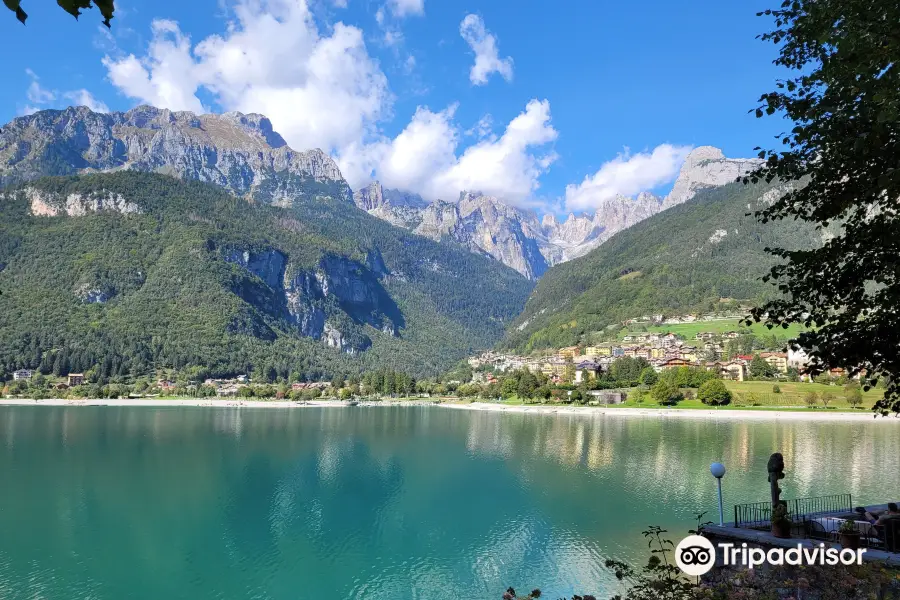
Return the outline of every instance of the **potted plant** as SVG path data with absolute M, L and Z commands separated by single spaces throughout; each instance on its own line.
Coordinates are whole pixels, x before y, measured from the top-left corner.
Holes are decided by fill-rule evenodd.
M 771 531 L 774 536 L 778 538 L 791 538 L 791 531 L 792 523 L 788 516 L 787 505 L 782 502 L 773 507 L 771 518 Z
M 848 519 L 842 522 L 838 530 L 840 543 L 843 548 L 855 550 L 859 548 L 861 536 L 860 532 L 856 525 L 856 522 Z

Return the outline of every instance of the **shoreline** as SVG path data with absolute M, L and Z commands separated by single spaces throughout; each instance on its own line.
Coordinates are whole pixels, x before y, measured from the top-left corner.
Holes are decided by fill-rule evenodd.
M 613 407 L 589 406 L 585 407 L 526 405 L 509 405 L 474 402 L 469 404 L 455 403 L 442 403 L 443 407 L 467 410 L 498 412 L 567 415 L 607 416 L 706 419 L 753 420 L 824 421 L 828 422 L 853 421 L 870 421 L 896 423 L 900 425 L 900 419 L 896 416 L 880 417 L 876 418 L 874 413 L 868 410 L 857 413 L 845 412 L 812 412 L 781 410 L 730 409 L 658 408 Z
M 691 409 L 579 406 L 510 405 L 480 402 L 438 402 L 430 400 L 402 400 L 360 401 L 354 405 L 347 401 L 331 400 L 313 400 L 302 402 L 283 400 L 264 401 L 247 399 L 224 399 L 214 398 L 192 399 L 47 399 L 41 400 L 0 398 L 0 406 L 148 407 L 262 408 L 296 409 L 303 408 L 345 408 L 353 406 L 367 407 L 408 406 L 435 406 L 459 410 L 483 411 L 520 414 L 602 416 L 743 420 L 851 421 L 867 421 L 900 423 L 900 418 L 893 416 L 875 418 L 875 414 L 867 410 L 856 413 L 838 412 L 737 409 Z
M 359 401 L 355 404 L 340 400 L 314 400 L 304 401 L 203 398 L 143 399 L 45 399 L 39 400 L 15 398 L 0 398 L 0 406 L 77 406 L 100 407 L 190 407 L 235 408 L 345 408 L 353 406 L 422 406 L 435 404 L 435 401 L 419 400 L 407 400 Z

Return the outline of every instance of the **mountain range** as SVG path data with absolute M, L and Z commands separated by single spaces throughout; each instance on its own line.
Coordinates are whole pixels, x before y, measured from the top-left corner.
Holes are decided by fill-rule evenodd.
M 661 211 L 689 200 L 700 190 L 730 183 L 757 166 L 760 161 L 753 159 L 729 159 L 717 148 L 705 146 L 690 151 L 670 193 L 663 198 L 644 191 L 635 198 L 619 195 L 603 201 L 593 214 L 570 215 L 560 223 L 552 213 L 540 217 L 534 211 L 510 206 L 500 199 L 475 192 L 462 192 L 455 202 L 438 200 L 428 204 L 421 196 L 384 188 L 377 181 L 354 193 L 353 198 L 358 207 L 393 224 L 438 241 L 452 239 L 473 251 L 491 256 L 532 280 L 539 278 L 549 267 L 583 256 L 619 232 Z
M 129 373 L 163 365 L 233 373 L 267 365 L 284 376 L 296 372 L 307 378 L 383 365 L 417 374 L 439 373 L 469 353 L 497 344 L 523 349 L 570 344 L 638 313 L 714 307 L 719 298 L 757 299 L 769 292 L 756 280 L 772 261 L 761 249 L 765 241 L 783 242 L 783 232 L 809 245 L 815 236 L 799 229 L 760 228 L 746 217 L 746 210 L 779 190 L 728 185 L 759 162 L 728 158 L 715 147 L 693 149 L 668 196 L 610 197 L 593 212 L 558 220 L 474 191 L 463 191 L 455 201 L 427 201 L 416 194 L 371 184 L 353 193 L 333 159 L 320 150 L 294 151 L 264 116 L 253 114 L 198 115 L 140 106 L 127 112 L 100 114 L 83 107 L 44 111 L 12 120 L 0 133 L 0 370 L 41 365 L 64 359 L 85 369 L 102 364 L 105 373 Z
M 257 115 L 195 115 L 141 107 L 125 113 L 97 114 L 80 107 L 15 118 L 0 134 L 0 309 L 0 371 L 51 366 L 61 361 L 78 370 L 101 369 L 104 376 L 127 375 L 165 366 L 226 375 L 262 369 L 309 379 L 381 366 L 418 375 L 438 374 L 474 351 L 492 346 L 523 306 L 533 284 L 507 266 L 453 244 L 441 244 L 393 226 L 357 208 L 335 162 L 319 151 L 295 152 L 285 146 L 266 119 Z
M 616 336 L 626 320 L 699 313 L 736 312 L 743 306 L 757 305 L 779 293 L 775 286 L 761 279 L 777 261 L 765 248 L 809 249 L 821 244 L 830 235 L 802 221 L 782 220 L 761 224 L 752 213 L 774 201 L 784 192 L 783 184 L 727 185 L 697 189 L 690 199 L 646 219 L 616 235 L 586 255 L 552 268 L 539 280 L 522 313 L 508 329 L 501 346 L 525 353 L 544 348 L 556 348 L 582 343 L 589 344 Z
M 299 197 L 327 197 L 347 201 L 385 221 L 436 241 L 451 241 L 499 261 L 535 281 L 550 267 L 587 254 L 613 235 L 661 211 L 690 199 L 699 190 L 729 183 L 758 165 L 758 159 L 727 159 L 720 149 L 707 146 L 695 148 L 687 157 L 669 195 L 659 197 L 645 191 L 634 198 L 618 195 L 603 201 L 592 214 L 570 214 L 561 222 L 552 213 L 540 216 L 533 210 L 515 207 L 498 198 L 473 191 L 461 191 L 458 199 L 427 201 L 415 193 L 383 188 L 377 180 L 353 193 L 333 159 L 320 150 L 293 151 L 264 115 L 232 113 L 201 115 L 140 106 L 123 113 L 95 113 L 85 107 L 43 111 L 11 121 L 0 133 L 0 186 L 29 180 L 38 176 L 117 171 L 123 169 L 154 172 L 215 184 L 240 197 L 285 207 Z

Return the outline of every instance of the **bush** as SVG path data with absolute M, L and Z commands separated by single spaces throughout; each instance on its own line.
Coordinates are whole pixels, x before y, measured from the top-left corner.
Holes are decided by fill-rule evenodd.
M 780 394 L 781 392 L 780 386 L 776 384 L 774 386 L 773 384 L 772 392 L 776 394 Z
M 815 391 L 810 391 L 805 395 L 804 400 L 807 406 L 811 408 L 815 407 L 818 404 L 819 398 Z
M 672 382 L 664 380 L 660 380 L 652 387 L 650 393 L 653 399 L 658 403 L 662 405 L 672 405 L 676 404 L 683 399 L 683 395 L 678 387 Z
M 698 397 L 704 404 L 715 406 L 730 404 L 732 397 L 731 393 L 720 379 L 714 379 L 706 382 L 699 388 Z
M 850 382 L 845 389 L 847 403 L 852 407 L 856 408 L 862 404 L 863 400 L 862 392 L 857 382 Z
M 639 379 L 640 383 L 644 385 L 651 386 L 655 384 L 658 379 L 658 375 L 655 370 L 651 367 L 646 367 L 641 371 Z

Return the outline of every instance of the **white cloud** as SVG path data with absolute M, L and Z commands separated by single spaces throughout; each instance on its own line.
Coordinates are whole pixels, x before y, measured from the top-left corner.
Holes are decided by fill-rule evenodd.
M 555 152 L 536 156 L 530 150 L 535 147 L 541 147 L 557 138 L 558 134 L 550 123 L 550 106 L 548 101 L 531 100 L 524 111 L 509 123 L 503 135 L 498 140 L 490 137 L 467 148 L 452 167 L 437 176 L 434 185 L 436 192 L 446 194 L 453 190 L 477 190 L 516 202 L 525 201 L 539 186 L 538 179 L 556 158 Z
M 169 20 L 154 20 L 151 25 L 153 36 L 146 58 L 140 60 L 132 54 L 117 61 L 105 56 L 102 62 L 107 69 L 110 81 L 127 95 L 158 107 L 199 112 L 203 112 L 203 106 L 195 94 L 199 83 L 199 73 L 192 56 L 190 38 L 181 32 L 177 23 Z
M 81 89 L 63 92 L 43 88 L 40 84 L 38 75 L 32 69 L 26 69 L 27 75 L 31 78 L 31 82 L 26 92 L 26 96 L 29 102 L 22 110 L 22 114 L 27 115 L 49 108 L 59 108 L 66 104 L 77 106 L 86 106 L 94 112 L 109 112 L 108 106 L 96 98 L 87 89 Z
M 494 35 L 487 32 L 483 19 L 479 16 L 474 14 L 468 14 L 462 21 L 460 25 L 460 34 L 475 54 L 475 62 L 470 70 L 470 80 L 473 85 L 483 85 L 487 83 L 490 75 L 496 72 L 509 82 L 513 78 L 513 61 L 511 57 L 500 59 L 498 53 L 497 41 Z
M 73 90 L 75 91 L 66 92 L 63 96 L 75 106 L 85 106 L 94 112 L 102 113 L 106 113 L 110 112 L 109 107 L 103 102 L 97 99 L 86 89 Z
M 539 178 L 556 158 L 554 152 L 536 152 L 558 136 L 551 124 L 549 101 L 532 100 L 521 113 L 508 124 L 501 137 L 490 135 L 457 154 L 463 133 L 453 120 L 456 105 L 438 113 L 420 106 L 408 126 L 393 140 L 384 139 L 372 144 L 354 147 L 352 151 L 340 156 L 339 162 L 346 177 L 358 186 L 376 176 L 387 187 L 395 187 L 419 193 L 429 199 L 455 200 L 461 190 L 479 191 L 501 197 L 514 204 L 525 204 L 539 185 Z
M 179 110 L 204 111 L 197 94 L 200 87 L 210 92 L 223 109 L 266 114 L 292 147 L 301 149 L 319 147 L 326 151 L 336 151 L 357 143 L 366 137 L 375 122 L 388 112 L 390 99 L 386 78 L 367 52 L 361 30 L 337 22 L 327 36 L 320 33 L 305 0 L 239 0 L 234 7 L 235 18 L 224 35 L 211 35 L 192 47 L 190 40 L 173 21 L 159 20 L 153 22 L 153 39 L 144 57 L 129 55 L 120 59 L 104 58 L 110 79 L 126 95 L 158 106 Z
M 387 29 L 384 33 L 383 41 L 386 46 L 390 47 L 394 47 L 400 45 L 403 41 L 403 36 L 402 32 L 398 29 Z
M 549 102 L 534 100 L 507 125 L 502 135 L 494 135 L 489 116 L 476 126 L 477 142 L 467 147 L 461 145 L 466 133 L 454 120 L 455 105 L 438 112 L 420 106 L 402 132 L 392 139 L 381 134 L 376 124 L 391 115 L 392 101 L 386 78 L 366 49 L 362 30 L 338 22 L 326 32 L 319 31 L 305 0 L 236 0 L 233 20 L 224 33 L 193 42 L 172 20 L 154 20 L 152 39 L 145 54 L 103 59 L 111 81 L 126 95 L 164 108 L 203 112 L 199 93 L 208 94 L 217 109 L 266 114 L 293 149 L 319 147 L 335 156 L 346 179 L 355 190 L 377 176 L 387 187 L 399 187 L 432 198 L 456 199 L 461 189 L 476 190 L 501 196 L 512 202 L 526 202 L 539 185 L 539 179 L 556 157 L 544 147 L 558 136 L 550 121 Z M 402 2 L 385 5 L 392 11 L 402 4 L 406 15 L 422 9 L 422 2 Z M 404 66 L 410 70 L 415 64 L 410 56 Z
M 40 85 L 38 76 L 30 69 L 26 69 L 26 72 L 31 79 L 31 82 L 27 90 L 26 95 L 29 101 L 36 105 L 43 105 L 52 103 L 56 98 L 55 92 L 45 89 Z
M 392 12 L 395 16 L 402 17 L 410 15 L 420 15 L 424 14 L 424 0 L 389 0 L 388 4 Z
M 493 131 L 493 117 L 489 114 L 484 114 L 474 126 L 465 132 L 465 135 L 470 136 L 474 136 L 480 139 L 490 136 Z
M 571 184 L 566 187 L 565 200 L 567 209 L 573 211 L 584 211 L 596 208 L 605 201 L 619 195 L 633 196 L 638 193 L 672 181 L 675 179 L 691 147 L 661 144 L 649 152 L 643 152 L 631 155 L 627 149 L 614 159 L 604 163 L 595 174 L 587 176 L 581 184 Z

